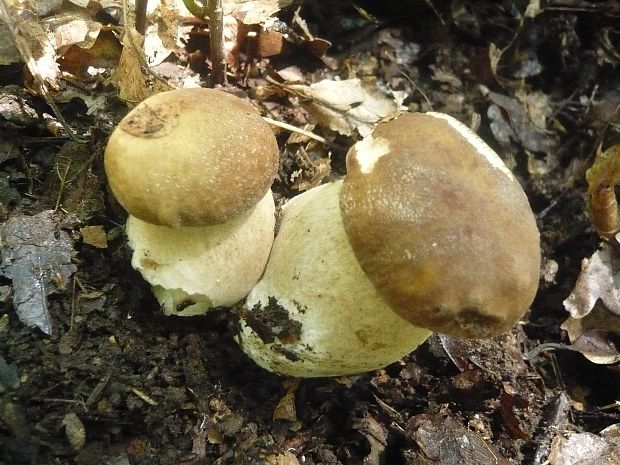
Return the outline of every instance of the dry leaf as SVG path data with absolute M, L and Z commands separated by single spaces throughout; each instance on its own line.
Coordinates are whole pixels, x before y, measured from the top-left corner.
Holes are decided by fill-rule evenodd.
M 264 462 L 267 465 L 299 465 L 299 461 L 293 453 L 289 451 L 284 451 L 277 454 L 270 454 L 265 457 Z
M 101 224 L 96 226 L 86 226 L 80 229 L 80 233 L 82 234 L 82 238 L 84 243 L 99 248 L 103 249 L 108 247 L 106 232 Z
M 560 325 L 567 333 L 573 345 L 559 348 L 564 348 L 578 351 L 591 361 L 598 364 L 611 364 L 620 361 L 620 356 L 616 342 L 617 336 L 620 332 L 620 256 L 617 249 L 607 243 L 603 243 L 600 250 L 596 251 L 591 258 L 582 260 L 582 269 L 574 288 L 569 297 L 563 301 L 565 309 L 572 315 Z
M 598 435 L 590 433 L 582 433 L 570 432 L 556 435 L 551 445 L 551 450 L 548 459 L 549 465 L 615 465 L 620 463 L 620 428 L 617 423 L 606 428 Z
M 573 318 L 582 318 L 589 313 L 599 299 L 613 313 L 620 316 L 620 256 L 615 248 L 607 244 L 602 244 L 601 249 L 595 252 L 590 259 L 582 259 L 582 269 L 574 289 L 569 296 L 563 303 L 565 308 Z
M 540 152 L 547 153 L 552 151 L 556 144 L 556 140 L 552 134 L 534 124 L 524 106 L 517 100 L 508 96 L 499 94 L 491 91 L 485 87 L 481 85 L 481 93 L 493 103 L 502 108 L 508 116 L 512 128 L 518 140 L 525 149 L 535 152 Z
M 282 420 L 292 422 L 296 422 L 297 418 L 295 402 L 295 393 L 300 383 L 299 379 L 293 379 L 289 380 L 285 380 L 283 384 L 287 391 L 285 395 L 278 401 L 273 413 L 273 420 Z
M 0 65 L 7 65 L 12 63 L 16 63 L 21 61 L 21 56 L 13 41 L 7 25 L 0 21 Z
M 484 440 L 452 418 L 428 414 L 422 414 L 412 417 L 409 421 L 405 433 L 416 442 L 420 450 L 416 463 L 425 464 L 458 465 L 509 465 L 509 461 L 503 458 L 495 446 L 487 444 Z
M 59 67 L 56 61 L 57 57 L 55 48 L 49 39 L 45 31 L 36 20 L 28 19 L 17 21 L 15 25 L 18 38 L 17 45 L 30 72 L 34 76 L 39 75 L 41 80 L 55 90 L 59 90 Z
M 397 112 L 400 108 L 395 100 L 379 90 L 375 84 L 364 84 L 359 78 L 341 81 L 323 80 L 310 86 L 300 85 L 291 85 L 286 88 L 305 98 L 301 103 L 318 123 L 347 136 L 352 136 L 356 129 L 361 136 L 366 136 L 371 132 L 377 122 Z
M 28 95 L 25 90 L 19 87 L 11 85 L 0 88 L 0 118 L 14 125 L 21 126 L 35 125 L 40 120 L 36 110 L 33 105 L 31 96 Z
M 0 395 L 8 390 L 12 390 L 16 389 L 20 386 L 20 382 L 19 375 L 16 368 L 15 364 L 8 364 L 4 358 L 0 354 Z
M 102 27 L 101 23 L 91 20 L 89 16 L 85 13 L 72 11 L 72 12 L 58 14 L 42 20 L 41 25 L 47 33 L 51 43 L 55 48 L 58 55 L 60 55 L 72 45 L 87 49 L 92 47 L 96 40 Z
M 132 28 L 127 28 L 123 40 L 123 48 L 120 59 L 119 64 L 114 76 L 118 86 L 120 99 L 131 104 L 136 104 L 147 98 L 150 94 L 147 85 L 146 79 L 143 73 L 139 58 L 135 56 L 128 34 L 132 34 L 133 40 L 137 47 L 141 46 L 143 42 L 143 37 Z
M 364 436 L 370 445 L 370 450 L 368 454 L 364 459 L 363 463 L 366 465 L 380 465 L 382 455 L 388 443 L 388 432 L 386 427 L 370 415 L 367 415 L 355 423 L 354 428 Z
M 606 239 L 612 238 L 620 229 L 620 222 L 617 201 L 615 194 L 614 188 L 620 181 L 620 144 L 609 147 L 606 151 L 601 151 L 599 146 L 597 151 L 595 160 L 591 168 L 586 171 L 586 179 L 588 183 L 589 204 L 588 212 L 591 220 L 599 235 Z
M 223 6 L 225 14 L 229 14 L 245 24 L 257 24 L 263 22 L 283 8 L 292 4 L 294 0 L 223 0 Z
M 175 0 L 161 0 L 158 2 L 149 3 L 149 8 L 147 20 L 148 24 L 145 32 L 144 43 L 144 49 L 146 61 L 149 66 L 156 66 L 164 61 L 176 47 L 177 43 L 178 29 L 180 24 L 177 18 L 179 15 Z

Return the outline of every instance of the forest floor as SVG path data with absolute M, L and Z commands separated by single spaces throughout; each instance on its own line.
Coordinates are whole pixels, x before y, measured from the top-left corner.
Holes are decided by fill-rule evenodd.
M 67 2 L 46 17 L 68 12 L 98 33 L 90 48 L 59 46 L 50 53 L 59 68 L 43 78 L 49 82 L 47 99 L 18 58 L 0 65 L 0 212 L 2 243 L 0 286 L 0 464 L 270 464 L 295 465 L 534 464 L 620 464 L 620 372 L 617 352 L 620 323 L 603 297 L 593 293 L 597 318 L 569 339 L 565 301 L 574 289 L 583 264 L 602 244 L 588 216 L 586 171 L 599 153 L 620 143 L 620 9 L 615 1 L 425 1 L 315 1 L 279 10 L 279 22 L 249 38 L 230 57 L 227 90 L 250 101 L 264 116 L 313 132 L 317 139 L 276 127 L 282 160 L 274 191 L 279 203 L 311 187 L 343 175 L 345 152 L 373 122 L 350 119 L 346 112 L 372 99 L 416 111 L 438 111 L 450 114 L 476 130 L 514 172 L 528 196 L 540 228 L 543 262 L 539 292 L 525 320 L 506 335 L 476 342 L 435 335 L 405 359 L 374 372 L 344 378 L 287 379 L 257 367 L 235 343 L 236 316 L 226 308 L 193 318 L 164 317 L 148 285 L 133 268 L 123 228 L 126 215 L 109 192 L 103 168 L 103 150 L 113 128 L 132 106 L 160 83 L 122 55 L 118 9 L 74 8 Z M 151 70 L 170 84 L 208 86 L 209 74 L 206 25 L 194 18 L 169 18 L 159 11 L 158 22 L 179 25 L 182 41 L 167 45 L 171 52 Z M 321 112 L 290 86 L 357 79 L 365 97 L 336 112 Z M 615 241 L 603 248 L 613 258 L 602 267 L 619 283 Z M 70 140 L 49 100 L 53 99 L 71 131 L 85 140 Z M 244 27 L 227 24 L 226 31 L 241 35 Z M 620 293 L 609 277 L 612 296 Z M 134 85 L 138 75 L 146 86 Z

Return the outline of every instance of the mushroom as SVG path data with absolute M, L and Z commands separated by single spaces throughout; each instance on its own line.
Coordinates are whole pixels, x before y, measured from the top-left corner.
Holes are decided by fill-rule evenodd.
M 244 351 L 262 367 L 283 374 L 302 377 L 348 375 L 380 368 L 410 353 L 434 331 L 465 338 L 491 337 L 507 330 L 521 318 L 533 300 L 538 284 L 540 261 L 539 233 L 529 203 L 519 183 L 494 151 L 464 125 L 448 115 L 437 113 L 404 113 L 390 121 L 380 123 L 371 134 L 353 146 L 347 155 L 347 174 L 344 180 L 314 188 L 290 200 L 283 208 L 282 221 L 264 275 L 247 296 L 238 340 Z
M 273 242 L 275 209 L 270 187 L 278 167 L 278 146 L 270 128 L 250 105 L 239 98 L 218 90 L 195 88 L 159 93 L 143 101 L 125 116 L 111 135 L 105 151 L 104 166 L 112 192 L 129 214 L 126 231 L 133 253 L 132 264 L 151 285 L 166 314 L 195 315 L 220 306 L 230 306 L 243 299 L 262 274 Z

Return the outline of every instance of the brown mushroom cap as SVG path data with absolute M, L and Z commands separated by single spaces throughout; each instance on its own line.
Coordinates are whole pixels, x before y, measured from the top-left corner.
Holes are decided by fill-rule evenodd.
M 465 126 L 449 116 L 436 113 L 404 113 L 393 120 L 379 124 L 372 134 L 354 146 L 347 155 L 347 173 L 340 198 L 341 214 L 350 243 L 361 266 L 378 291 L 397 313 L 415 325 L 461 337 L 487 337 L 505 331 L 521 318 L 533 300 L 538 286 L 540 263 L 539 235 L 534 216 L 522 188 L 494 151 Z
M 252 207 L 265 195 L 275 176 L 278 164 L 278 148 L 273 132 L 251 105 L 234 96 L 218 90 L 199 88 L 192 88 L 159 93 L 145 100 L 125 116 L 110 137 L 105 153 L 105 168 L 112 191 L 123 207 L 132 215 L 148 223 L 170 227 L 203 226 L 221 223 Z

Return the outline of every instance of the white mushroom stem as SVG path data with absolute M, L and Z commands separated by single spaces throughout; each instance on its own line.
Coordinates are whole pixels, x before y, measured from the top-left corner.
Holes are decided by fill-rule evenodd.
M 149 224 L 132 216 L 128 218 L 126 229 L 130 247 L 134 250 L 132 264 L 153 287 L 153 291 L 167 315 L 191 316 L 205 313 L 212 308 L 233 305 L 244 298 L 263 273 L 273 241 L 275 221 L 275 208 L 272 192 L 268 191 L 255 207 L 221 224 L 204 227 L 171 228 Z
M 282 374 L 304 377 L 335 376 L 359 373 L 379 368 L 398 360 L 413 350 L 432 333 L 428 330 L 415 327 L 396 315 L 379 295 L 358 264 L 348 241 L 340 216 L 339 197 L 342 181 L 312 189 L 290 200 L 283 208 L 282 222 L 263 278 L 253 288 L 246 301 L 241 329 L 238 340 L 244 351 L 262 367 Z

